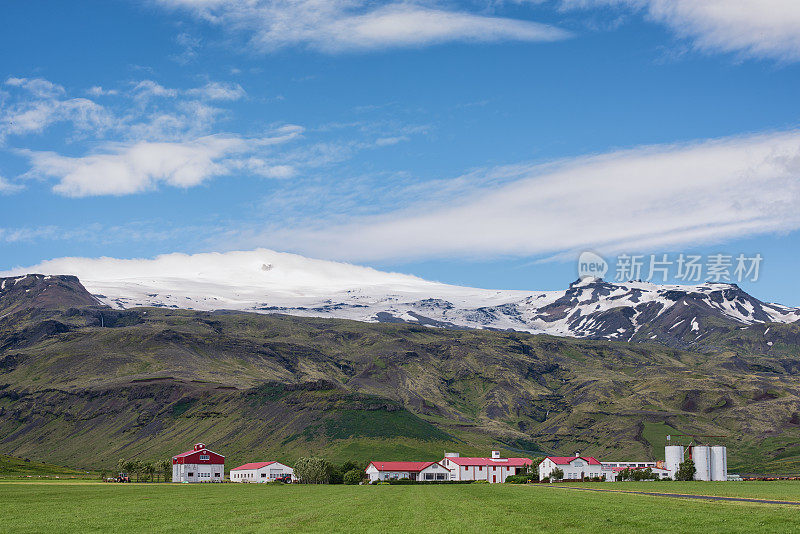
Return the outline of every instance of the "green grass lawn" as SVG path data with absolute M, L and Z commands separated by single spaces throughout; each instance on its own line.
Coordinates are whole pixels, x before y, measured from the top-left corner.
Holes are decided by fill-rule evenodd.
M 758 481 L 736 482 L 704 482 L 700 481 L 682 482 L 671 481 L 645 482 L 626 482 L 613 483 L 564 483 L 563 486 L 597 488 L 607 490 L 656 492 L 735 497 L 757 498 L 800 502 L 800 481 Z
M 697 501 L 611 493 L 579 492 L 538 485 L 347 486 L 261 485 L 216 484 L 198 485 L 144 484 L 109 484 L 85 482 L 27 482 L 0 481 L 0 532 L 81 532 L 105 530 L 162 532 L 167 531 L 205 531 L 406 532 L 410 531 L 449 532 L 521 531 L 540 532 L 766 532 L 790 532 L 800 530 L 800 507 L 746 503 Z M 762 495 L 765 489 L 754 485 L 755 494 Z M 730 484 L 746 488 L 749 483 Z

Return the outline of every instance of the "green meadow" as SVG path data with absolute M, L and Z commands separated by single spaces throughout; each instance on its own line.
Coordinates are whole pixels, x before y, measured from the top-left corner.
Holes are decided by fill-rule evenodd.
M 39 481 L 35 482 L 0 480 L 0 532 L 83 532 L 113 530 L 131 532 L 225 531 L 252 532 L 281 531 L 322 532 L 510 532 L 748 532 L 795 532 L 800 530 L 800 507 L 781 505 L 679 499 L 610 492 L 585 492 L 547 485 L 332 486 L 207 484 L 203 485 L 153 484 L 112 484 L 82 481 Z M 694 483 L 596 484 L 592 487 L 636 490 L 710 494 L 730 491 L 742 496 L 775 498 L 799 495 L 800 482 L 751 482 L 723 485 Z

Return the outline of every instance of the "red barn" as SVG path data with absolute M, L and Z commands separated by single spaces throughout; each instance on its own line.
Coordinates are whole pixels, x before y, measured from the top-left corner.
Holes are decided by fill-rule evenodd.
M 173 482 L 222 482 L 224 479 L 224 456 L 209 450 L 203 443 L 197 443 L 192 450 L 181 453 L 172 458 L 173 468 L 173 474 L 172 478 Z

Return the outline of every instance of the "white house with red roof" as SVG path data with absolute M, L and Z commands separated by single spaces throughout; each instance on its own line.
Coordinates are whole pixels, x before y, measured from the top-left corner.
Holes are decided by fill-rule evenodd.
M 247 463 L 230 470 L 230 478 L 231 482 L 247 483 L 262 483 L 275 481 L 277 479 L 282 479 L 287 476 L 291 477 L 291 481 L 295 481 L 293 469 L 277 461 L 268 461 L 264 462 L 257 462 Z
M 528 458 L 501 458 L 499 451 L 492 451 L 492 458 L 466 457 L 461 457 L 456 453 L 446 453 L 441 463 L 445 467 L 451 471 L 450 479 L 456 481 L 470 481 L 485 480 L 491 483 L 503 483 L 508 476 L 524 473 L 532 464 L 532 460 Z
M 206 448 L 205 444 L 201 443 L 197 443 L 192 450 L 177 455 L 172 458 L 173 469 L 172 482 L 187 482 L 191 483 L 210 482 L 222 482 L 225 476 L 224 463 L 225 457 Z
M 418 481 L 446 481 L 450 480 L 450 471 L 438 462 L 412 462 L 402 461 L 388 462 L 372 461 L 365 470 L 370 482 L 391 480 L 396 479 L 406 479 Z
M 568 480 L 577 480 L 594 477 L 601 477 L 606 474 L 606 480 L 610 480 L 610 470 L 603 467 L 602 463 L 593 457 L 589 456 L 580 456 L 577 452 L 575 456 L 567 457 L 548 456 L 538 465 L 539 481 L 547 477 L 551 477 L 552 471 L 559 467 L 563 472 L 563 479 Z

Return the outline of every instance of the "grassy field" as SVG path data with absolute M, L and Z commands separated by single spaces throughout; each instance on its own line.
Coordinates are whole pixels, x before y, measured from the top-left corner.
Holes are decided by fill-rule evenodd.
M 124 485 L 83 482 L 20 482 L 0 481 L 0 532 L 62 532 L 108 530 L 164 532 L 233 530 L 243 532 L 275 531 L 400 532 L 412 530 L 442 532 L 483 532 L 487 531 L 572 532 L 796 532 L 800 527 L 800 507 L 746 503 L 695 501 L 613 493 L 578 492 L 540 485 L 348 486 L 194 485 L 135 484 Z M 800 485 L 785 483 L 730 483 L 731 487 L 752 490 L 751 496 L 788 494 Z M 670 489 L 686 492 L 698 489 L 697 485 L 676 486 Z
M 0 455 L 0 478 L 39 477 L 85 478 L 97 478 L 97 474 L 56 465 L 33 461 L 26 461 L 25 459 L 11 456 Z
M 730 497 L 739 497 L 800 502 L 800 481 L 780 481 L 712 482 L 695 481 L 687 482 L 668 481 L 650 482 L 626 482 L 612 484 L 598 483 L 569 483 L 559 484 L 559 486 L 598 488 L 599 489 L 619 491 L 635 491 L 688 494 Z

